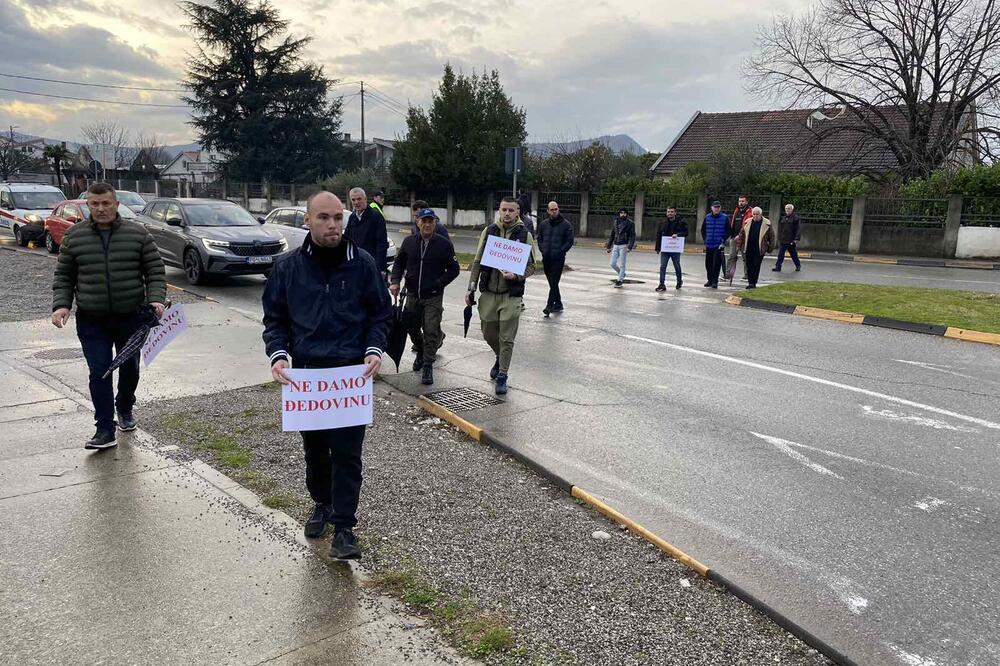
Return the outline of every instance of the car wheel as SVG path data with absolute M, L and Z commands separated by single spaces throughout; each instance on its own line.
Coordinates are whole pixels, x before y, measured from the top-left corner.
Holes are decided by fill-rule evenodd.
M 188 249 L 184 255 L 183 268 L 188 281 L 192 285 L 199 285 L 204 283 L 206 279 L 202 260 L 197 251 L 193 249 Z
M 50 254 L 54 254 L 58 253 L 59 249 L 59 245 L 55 242 L 52 236 L 49 232 L 45 232 L 45 246 L 47 250 Z
M 26 247 L 28 243 L 24 237 L 19 226 L 15 226 L 13 233 L 15 240 L 17 245 L 21 247 Z

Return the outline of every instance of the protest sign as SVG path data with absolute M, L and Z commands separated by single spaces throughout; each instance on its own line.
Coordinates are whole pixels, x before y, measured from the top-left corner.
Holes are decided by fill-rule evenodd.
M 668 253 L 682 253 L 684 250 L 685 238 L 681 237 L 671 237 L 662 237 L 661 248 L 661 252 Z
M 160 320 L 158 326 L 151 328 L 148 336 L 141 349 L 144 365 L 148 367 L 160 352 L 188 327 L 186 316 L 182 305 L 173 305 L 165 311 L 163 316 Z
M 485 244 L 481 261 L 482 265 L 523 276 L 532 252 L 532 245 L 502 238 L 498 236 L 488 236 Z
M 282 431 L 303 431 L 320 430 L 370 424 L 373 420 L 373 379 L 363 377 L 366 368 L 365 364 L 339 368 L 323 369 L 286 369 L 285 373 L 291 383 L 282 386 Z

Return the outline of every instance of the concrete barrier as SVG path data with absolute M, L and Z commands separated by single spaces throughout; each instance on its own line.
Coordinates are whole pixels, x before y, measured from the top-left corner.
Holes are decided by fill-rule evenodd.
M 956 251 L 956 258 L 1000 258 L 1000 228 L 982 227 L 961 227 L 958 233 L 958 241 Z

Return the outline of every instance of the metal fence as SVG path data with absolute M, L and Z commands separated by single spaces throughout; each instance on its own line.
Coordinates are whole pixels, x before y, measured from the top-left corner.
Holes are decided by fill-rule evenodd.
M 873 197 L 866 200 L 864 226 L 883 227 L 944 228 L 947 216 L 948 204 L 948 199 L 908 199 Z
M 972 227 L 1000 227 L 1000 198 L 990 197 L 970 197 L 963 197 L 963 206 L 961 220 L 961 226 Z
M 811 196 L 809 197 L 782 197 L 782 206 L 791 203 L 803 223 L 831 225 L 850 225 L 853 212 L 853 197 L 829 197 Z

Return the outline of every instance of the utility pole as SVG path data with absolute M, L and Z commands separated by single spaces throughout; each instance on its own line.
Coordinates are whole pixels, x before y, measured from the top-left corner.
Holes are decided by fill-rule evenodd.
M 360 93 L 361 115 L 361 157 L 360 162 L 361 168 L 365 168 L 365 96 L 364 83 L 362 79 L 360 83 Z

